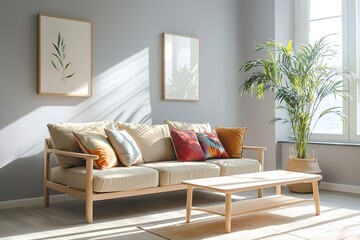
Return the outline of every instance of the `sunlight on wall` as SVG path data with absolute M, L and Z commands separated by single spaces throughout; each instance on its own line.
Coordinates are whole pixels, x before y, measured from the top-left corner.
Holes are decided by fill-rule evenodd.
M 143 123 L 151 124 L 151 118 L 150 94 L 149 83 L 149 50 L 146 48 L 123 61 L 97 76 L 93 80 L 93 97 L 87 99 L 75 106 L 44 106 L 37 109 L 22 117 L 0 130 L 0 146 L 3 146 L 0 152 L 0 169 L 15 160 L 21 158 L 32 156 L 39 153 L 43 150 L 43 140 L 49 136 L 46 125 L 52 122 L 83 122 L 108 120 Z

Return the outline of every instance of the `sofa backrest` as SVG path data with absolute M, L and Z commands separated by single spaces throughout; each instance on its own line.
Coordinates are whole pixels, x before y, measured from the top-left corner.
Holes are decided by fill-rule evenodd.
M 127 131 L 133 138 L 138 146 L 142 154 L 144 162 L 167 161 L 176 160 L 176 157 L 172 143 L 169 129 L 168 125 L 164 124 L 155 125 L 137 124 L 131 123 L 117 122 L 116 125 L 118 129 L 123 129 Z
M 106 136 L 104 129 L 107 128 L 114 129 L 114 125 L 113 121 L 102 121 L 100 122 L 74 123 L 51 123 L 47 125 L 49 131 L 52 144 L 55 149 L 67 151 L 76 152 L 82 153 L 83 152 L 74 138 L 73 131 L 85 131 L 90 132 L 99 133 Z M 85 165 L 85 160 L 73 157 L 57 155 L 57 161 L 60 166 L 65 168 Z

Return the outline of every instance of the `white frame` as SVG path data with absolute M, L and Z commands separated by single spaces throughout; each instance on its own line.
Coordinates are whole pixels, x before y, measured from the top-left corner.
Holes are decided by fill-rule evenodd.
M 92 96 L 92 27 L 90 22 L 74 19 L 65 18 L 39 14 L 38 21 L 38 95 L 45 95 L 68 96 L 87 97 Z
M 163 33 L 163 100 L 191 101 L 199 101 L 200 97 L 200 44 L 199 39 L 191 37 L 184 36 L 166 33 Z M 177 64 L 178 58 L 185 50 L 187 55 L 190 57 L 186 62 L 185 66 L 190 68 L 185 70 L 190 71 L 190 74 L 193 74 L 193 79 L 189 78 L 183 79 L 178 79 L 184 81 L 189 82 L 195 81 L 193 88 L 191 92 L 196 92 L 191 95 L 187 95 L 188 91 L 183 92 L 176 88 L 171 92 L 172 85 L 173 85 L 172 81 L 174 76 L 174 72 L 173 68 L 174 64 Z M 176 44 L 173 39 L 178 41 L 183 40 L 187 41 L 191 41 L 190 47 L 181 51 L 176 47 Z M 187 85 L 178 80 L 177 84 L 183 84 L 182 86 Z M 176 49 L 176 55 L 173 53 L 174 49 Z M 193 59 L 196 62 L 192 62 Z M 184 90 L 181 87 L 180 90 Z

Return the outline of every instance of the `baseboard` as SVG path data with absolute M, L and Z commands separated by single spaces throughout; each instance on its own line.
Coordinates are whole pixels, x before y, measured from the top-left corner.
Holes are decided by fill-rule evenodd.
M 43 198 L 44 197 L 39 197 L 35 198 L 31 198 L 15 200 L 7 201 L 0 201 L 0 209 L 14 208 L 17 207 L 24 207 L 31 206 L 42 205 L 44 201 Z M 56 195 L 50 196 L 50 204 L 55 202 L 59 202 L 73 200 L 78 198 L 76 198 L 66 194 L 59 194 L 61 195 Z
M 328 182 L 321 182 L 320 187 L 320 189 L 335 191 L 342 192 L 358 194 L 360 194 L 360 186 L 350 185 L 340 184 Z

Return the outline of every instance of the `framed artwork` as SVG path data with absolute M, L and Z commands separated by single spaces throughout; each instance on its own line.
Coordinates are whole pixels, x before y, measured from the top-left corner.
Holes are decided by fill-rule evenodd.
M 86 97 L 90 97 L 92 93 L 92 27 L 90 22 L 72 19 L 55 17 L 39 14 L 38 19 L 39 28 L 38 33 L 38 95 L 45 95 L 72 96 Z
M 199 39 L 165 33 L 163 33 L 163 99 L 166 100 L 193 101 L 198 101 L 199 99 Z

